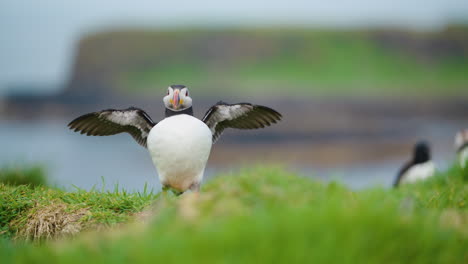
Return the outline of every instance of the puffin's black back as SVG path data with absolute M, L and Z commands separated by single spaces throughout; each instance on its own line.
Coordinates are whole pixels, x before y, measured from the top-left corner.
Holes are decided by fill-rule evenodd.
M 430 153 L 430 149 L 429 144 L 425 141 L 420 141 L 415 145 L 412 160 L 411 160 L 404 164 L 402 168 L 399 171 L 395 180 L 393 184 L 394 187 L 398 187 L 399 184 L 403 175 L 404 174 L 413 166 L 417 164 L 425 163 L 431 159 Z
M 424 163 L 430 160 L 431 158 L 430 152 L 430 148 L 428 143 L 424 141 L 420 141 L 415 145 L 413 157 L 413 163 L 416 164 Z

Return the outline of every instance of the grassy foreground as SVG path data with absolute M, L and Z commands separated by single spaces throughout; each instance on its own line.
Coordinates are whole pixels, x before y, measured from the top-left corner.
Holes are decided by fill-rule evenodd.
M 0 186 L 0 224 L 5 233 L 0 241 L 0 257 L 3 263 L 59 263 L 107 262 L 113 263 L 163 262 L 270 263 L 286 262 L 351 263 L 468 263 L 468 172 L 454 168 L 425 182 L 403 187 L 397 190 L 374 188 L 355 192 L 335 183 L 325 184 L 291 174 L 279 169 L 264 168 L 244 171 L 235 175 L 225 175 L 216 178 L 204 185 L 200 194 L 191 193 L 176 197 L 171 194 L 139 194 L 88 192 L 80 191 L 70 193 L 39 187 L 35 188 Z M 24 237 L 32 237 L 23 231 L 34 224 L 34 215 L 43 208 L 55 204 L 62 204 L 59 215 L 82 215 L 68 221 L 85 230 L 101 226 L 115 226 L 91 232 L 85 232 L 71 239 L 50 240 L 39 243 L 25 242 Z M 150 204 L 142 213 L 134 214 Z M 125 221 L 129 224 L 117 224 Z

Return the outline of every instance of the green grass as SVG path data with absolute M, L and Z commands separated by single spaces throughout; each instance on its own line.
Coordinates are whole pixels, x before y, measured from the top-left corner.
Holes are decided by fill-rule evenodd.
M 321 183 L 274 168 L 258 168 L 218 177 L 204 185 L 200 194 L 188 194 L 177 197 L 171 194 L 138 197 L 132 194 L 87 192 L 67 193 L 39 188 L 33 190 L 21 187 L 1 187 L 0 191 L 8 197 L 7 203 L 14 204 L 19 196 L 26 205 L 29 200 L 59 200 L 71 205 L 106 212 L 101 218 L 125 220 L 114 216 L 124 214 L 128 217 L 154 200 L 152 208 L 154 215 L 152 220 L 144 223 L 138 222 L 101 231 L 82 234 L 73 239 L 45 242 L 39 245 L 18 241 L 12 242 L 5 237 L 0 243 L 0 258 L 7 263 L 78 263 L 87 262 L 130 263 L 149 262 L 178 263 L 182 262 L 207 263 L 302 263 L 306 262 L 327 263 L 466 263 L 468 259 L 468 172 L 455 167 L 424 182 L 393 189 L 374 188 L 358 191 L 353 191 L 336 183 Z M 1 209 L 3 214 L 13 215 L 20 218 L 27 214 L 27 207 L 21 212 L 7 212 L 10 205 Z
M 28 224 L 28 221 L 39 213 L 49 213 L 43 210 L 50 208 L 57 211 L 57 217 L 61 214 L 71 214 L 79 212 L 84 212 L 83 217 L 79 218 L 80 226 L 84 231 L 88 228 L 111 226 L 130 220 L 131 215 L 140 211 L 154 200 L 155 194 L 146 190 L 141 193 L 129 193 L 117 190 L 111 192 L 91 190 L 90 192 L 80 189 L 73 192 L 68 192 L 43 186 L 31 187 L 27 185 L 11 186 L 0 183 L 0 233 L 4 236 L 11 237 L 25 229 Z M 30 233 L 25 233 L 22 237 L 28 239 L 32 238 Z

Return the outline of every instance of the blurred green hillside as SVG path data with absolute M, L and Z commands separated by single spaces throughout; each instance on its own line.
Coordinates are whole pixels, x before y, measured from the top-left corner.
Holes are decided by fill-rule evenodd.
M 468 27 L 451 27 L 439 32 L 415 32 L 391 30 L 329 31 L 306 29 L 278 29 L 178 30 L 171 31 L 127 30 L 92 34 L 82 39 L 78 45 L 76 59 L 67 91 L 81 93 L 101 91 L 105 93 L 113 91 L 154 93 L 173 83 L 186 84 L 197 90 L 198 95 L 237 94 L 247 92 L 253 95 L 285 95 L 294 96 L 313 95 L 416 95 L 422 92 L 427 95 L 468 95 Z

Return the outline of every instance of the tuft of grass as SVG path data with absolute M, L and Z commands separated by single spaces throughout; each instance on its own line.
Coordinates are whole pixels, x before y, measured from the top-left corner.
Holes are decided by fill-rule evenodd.
M 58 238 L 79 233 L 83 228 L 81 219 L 91 214 L 87 208 L 82 208 L 73 210 L 66 204 L 62 202 L 57 202 L 49 204 L 37 206 L 27 214 L 26 221 L 18 231 L 18 237 L 35 240 Z M 12 221 L 11 225 L 19 225 Z
M 0 240 L 0 257 L 7 262 L 81 263 L 87 261 L 117 263 L 147 262 L 234 263 L 282 262 L 293 263 L 313 262 L 322 263 L 465 263 L 468 259 L 468 208 L 466 200 L 468 196 L 467 172 L 456 167 L 429 180 L 395 189 L 372 188 L 360 191 L 353 191 L 337 183 L 321 183 L 274 168 L 257 168 L 215 178 L 204 186 L 201 193 L 189 193 L 178 197 L 168 194 L 146 197 L 146 202 L 138 205 L 146 205 L 154 200 L 152 219 L 144 224 L 128 225 L 113 229 L 82 235 L 73 240 L 45 243 L 37 247 L 27 243 L 12 243 L 7 240 Z M 79 205 L 83 202 L 90 211 L 102 205 L 109 207 L 108 199 L 118 199 L 124 194 L 106 193 L 77 194 L 88 198 L 68 201 L 68 205 Z M 144 207 L 132 205 L 130 211 L 140 210 Z M 115 203 L 121 213 L 125 203 Z M 61 192 L 60 196 L 65 197 L 78 195 Z
M 0 183 L 3 183 L 7 185 L 27 185 L 32 186 L 47 185 L 47 180 L 45 172 L 43 168 L 39 166 L 33 166 L 29 167 L 16 167 L 4 168 L 0 169 Z
M 66 192 L 61 190 L 48 188 L 44 186 L 38 186 L 31 188 L 25 185 L 11 186 L 0 183 L 0 234 L 9 237 L 15 236 L 26 239 L 39 240 L 61 234 L 74 233 L 91 228 L 112 226 L 129 220 L 133 214 L 139 212 L 153 201 L 156 195 L 152 192 L 132 193 L 116 190 L 112 192 L 97 191 L 93 190 L 89 192 L 78 188 L 73 192 Z

